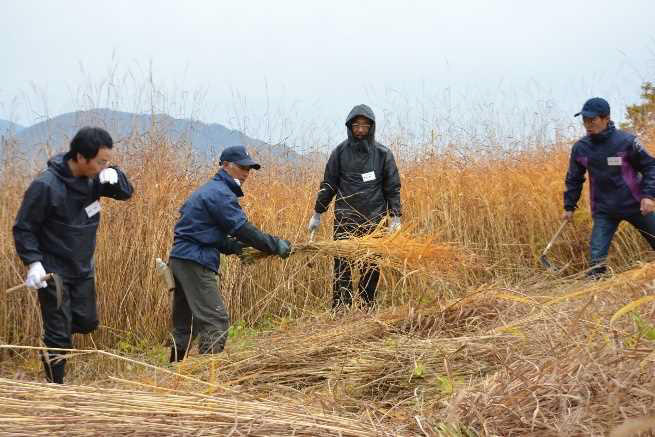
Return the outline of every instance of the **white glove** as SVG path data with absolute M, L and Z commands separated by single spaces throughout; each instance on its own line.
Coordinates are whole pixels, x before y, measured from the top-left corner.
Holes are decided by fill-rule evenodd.
M 321 219 L 321 215 L 318 213 L 314 213 L 310 219 L 308 226 L 308 229 L 310 233 L 315 231 L 319 228 Z
M 116 170 L 112 168 L 106 168 L 99 173 L 99 182 L 102 184 L 107 183 L 112 184 L 116 184 L 118 181 L 118 174 Z
M 389 233 L 393 233 L 400 230 L 401 228 L 401 222 L 400 217 L 396 216 L 392 217 L 389 225 L 388 230 Z
M 42 279 L 47 275 L 43 267 L 41 262 L 37 261 L 29 265 L 29 269 L 25 283 L 26 283 L 27 287 L 34 289 L 38 289 L 47 287 L 47 283 Z

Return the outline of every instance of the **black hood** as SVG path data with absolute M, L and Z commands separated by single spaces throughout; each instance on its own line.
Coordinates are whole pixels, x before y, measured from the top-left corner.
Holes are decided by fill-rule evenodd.
M 347 133 L 349 142 L 356 142 L 353 136 L 351 124 L 353 119 L 359 116 L 363 116 L 367 118 L 371 121 L 371 127 L 367 139 L 369 145 L 375 144 L 375 116 L 371 108 L 365 104 L 361 104 L 355 106 L 350 112 L 346 120 Z
M 53 173 L 68 187 L 82 194 L 86 194 L 88 193 L 91 180 L 86 177 L 74 177 L 68 165 L 68 161 L 65 154 L 58 154 L 51 158 L 47 163 L 48 169 Z

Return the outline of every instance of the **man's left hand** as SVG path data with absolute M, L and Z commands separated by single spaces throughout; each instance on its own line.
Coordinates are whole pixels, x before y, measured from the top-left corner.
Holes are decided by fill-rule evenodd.
M 290 242 L 288 240 L 278 239 L 277 244 L 277 255 L 284 259 L 288 258 L 292 251 L 292 246 Z
M 653 199 L 649 198 L 642 198 L 640 208 L 642 215 L 646 215 L 655 211 L 655 202 Z

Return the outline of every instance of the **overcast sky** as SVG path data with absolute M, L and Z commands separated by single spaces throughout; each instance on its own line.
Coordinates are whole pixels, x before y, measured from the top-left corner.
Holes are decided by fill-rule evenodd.
M 157 110 L 240 128 L 266 139 L 277 140 L 286 136 L 304 137 L 297 141 L 331 141 L 342 135 L 342 122 L 353 104 L 370 103 L 389 133 L 405 127 L 417 134 L 433 125 L 442 130 L 454 127 L 466 130 L 482 118 L 486 123 L 512 125 L 519 131 L 539 118 L 566 124 L 588 96 L 606 96 L 614 109 L 614 118 L 621 118 L 626 104 L 638 102 L 640 82 L 655 79 L 655 17 L 652 0 L 534 1 L 487 0 L 425 1 L 191 1 L 0 0 L 0 117 L 28 125 L 46 116 L 96 106 L 132 111 Z M 150 76 L 159 94 L 151 99 Z

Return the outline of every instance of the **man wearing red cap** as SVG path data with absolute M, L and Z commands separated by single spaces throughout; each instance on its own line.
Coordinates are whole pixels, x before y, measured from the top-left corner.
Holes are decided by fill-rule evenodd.
M 590 188 L 590 200 L 593 223 L 590 245 L 590 269 L 587 276 L 597 278 L 606 272 L 605 263 L 611 242 L 620 222 L 626 220 L 638 230 L 655 251 L 655 244 L 655 160 L 642 146 L 635 135 L 616 129 L 614 123 L 610 118 L 610 105 L 605 99 L 595 97 L 587 101 L 577 116 L 582 115 L 584 126 L 587 134 L 574 144 L 566 177 L 566 190 L 564 194 L 564 220 L 571 220 L 582 190 L 585 179 L 585 172 L 589 172 Z

